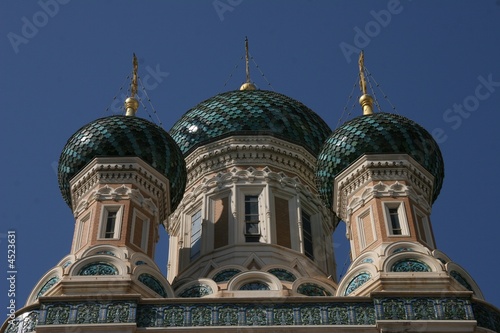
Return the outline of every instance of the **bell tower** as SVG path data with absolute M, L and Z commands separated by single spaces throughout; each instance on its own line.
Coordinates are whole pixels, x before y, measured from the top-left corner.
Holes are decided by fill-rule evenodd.
M 58 171 L 59 185 L 64 199 L 72 211 L 75 218 L 75 230 L 70 253 L 41 279 L 29 297 L 28 304 L 35 302 L 42 296 L 87 297 L 98 297 L 103 294 L 132 294 L 150 298 L 173 296 L 173 290 L 154 261 L 155 248 L 159 238 L 159 229 L 178 203 L 185 186 L 185 164 L 179 148 L 166 132 L 155 124 L 135 116 L 138 108 L 137 92 L 138 72 L 137 59 L 134 54 L 130 95 L 125 102 L 126 115 L 116 115 L 98 119 L 80 128 L 67 142 L 61 154 Z
M 373 98 L 368 94 L 364 64 L 364 56 L 362 52 L 359 60 L 361 97 L 359 101 L 364 114 L 337 128 L 326 141 L 318 158 L 317 177 L 319 190 L 326 202 L 341 220 L 346 223 L 346 234 L 351 246 L 351 264 L 339 285 L 337 296 L 367 296 L 374 292 L 407 291 L 409 287 L 422 292 L 438 292 L 469 291 L 482 298 L 481 292 L 474 281 L 467 272 L 437 249 L 430 220 L 432 204 L 437 199 L 444 177 L 444 164 L 439 147 L 430 134 L 414 121 L 399 115 L 373 111 Z

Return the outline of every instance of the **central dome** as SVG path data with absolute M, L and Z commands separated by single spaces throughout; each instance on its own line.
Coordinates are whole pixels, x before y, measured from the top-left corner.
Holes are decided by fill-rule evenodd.
M 275 92 L 262 90 L 244 90 L 226 92 L 205 100 L 184 114 L 180 120 L 176 122 L 170 131 L 170 135 L 176 141 L 185 156 L 201 145 L 233 135 L 270 135 L 299 145 L 303 147 L 316 157 L 319 153 L 323 143 L 331 133 L 331 129 L 317 114 L 300 102 Z

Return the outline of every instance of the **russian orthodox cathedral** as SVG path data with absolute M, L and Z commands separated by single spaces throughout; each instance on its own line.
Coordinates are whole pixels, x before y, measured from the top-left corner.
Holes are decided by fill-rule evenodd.
M 68 139 L 59 159 L 58 178 L 62 196 L 76 218 L 71 252 L 41 278 L 14 319 L 6 320 L 0 331 L 5 333 L 46 332 L 321 332 L 500 332 L 500 311 L 485 301 L 473 278 L 462 267 L 436 248 L 430 215 L 433 202 L 437 199 L 444 179 L 444 165 L 439 146 L 424 128 L 402 115 L 374 111 L 374 98 L 368 95 L 362 54 L 360 60 L 361 114 L 333 130 L 319 115 L 297 100 L 276 92 L 257 89 L 249 77 L 247 44 L 247 79 L 240 89 L 222 93 L 201 102 L 185 113 L 168 132 L 136 114 L 139 104 L 137 96 L 138 72 L 135 56 L 130 94 L 123 114 L 100 118 L 80 128 Z M 339 223 L 344 223 L 350 245 L 351 264 L 342 278 L 338 281 L 331 236 Z M 160 228 L 165 228 L 170 238 L 166 277 L 154 261 Z

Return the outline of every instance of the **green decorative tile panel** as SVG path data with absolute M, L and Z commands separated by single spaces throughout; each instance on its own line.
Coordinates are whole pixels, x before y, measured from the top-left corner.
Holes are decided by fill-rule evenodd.
M 331 132 L 329 126 L 315 113 L 303 104 L 284 95 L 275 92 L 262 90 L 231 91 L 219 94 L 200 103 L 182 116 L 171 129 L 170 133 L 185 155 L 201 145 L 232 135 L 270 135 L 302 146 L 315 156 L 317 156 L 323 143 Z
M 160 282 L 154 277 L 152 275 L 145 273 L 143 273 L 139 275 L 138 280 L 146 286 L 161 296 L 166 298 L 167 294 L 164 288 Z
M 301 324 L 304 325 L 320 325 L 322 324 L 321 313 L 321 309 L 318 307 L 312 307 L 308 306 L 310 307 L 302 307 L 300 310 L 300 314 Z
M 321 286 L 313 283 L 305 283 L 301 285 L 297 288 L 297 292 L 304 295 L 309 296 L 332 296 L 331 293 Z
M 36 299 L 45 294 L 46 290 L 47 291 L 55 285 L 60 279 L 58 276 L 55 276 L 51 278 L 45 283 L 37 294 Z
M 118 273 L 117 269 L 111 264 L 103 262 L 94 262 L 89 264 L 88 264 L 81 268 L 78 274 L 79 275 L 85 275 L 83 276 L 92 275 L 117 275 Z
M 76 323 L 79 324 L 94 324 L 99 322 L 99 310 L 101 309 L 101 305 L 97 303 L 85 303 L 87 304 L 82 304 L 77 306 L 77 310 Z
M 393 264 L 391 268 L 391 272 L 430 272 L 432 271 L 430 267 L 425 263 L 421 261 L 413 259 L 402 259 Z
M 318 157 L 316 175 L 318 188 L 326 204 L 331 208 L 333 201 L 333 184 L 335 177 L 357 159 L 365 154 L 383 154 L 398 153 L 407 154 L 413 158 L 435 177 L 434 181 L 433 200 L 437 198 L 441 188 L 444 177 L 444 162 L 439 147 L 431 135 L 422 127 L 414 121 L 399 115 L 387 113 L 376 113 L 355 118 L 336 129 L 326 141 Z
M 266 284 L 261 282 L 255 281 L 254 282 L 250 282 L 243 285 L 238 289 L 240 290 L 255 291 L 266 290 L 270 290 L 270 289 L 269 285 Z
M 450 277 L 451 276 L 458 282 L 468 290 L 471 291 L 473 291 L 473 289 L 471 285 L 468 282 L 461 274 L 454 270 L 453 269 L 450 273 Z
M 139 157 L 170 180 L 171 207 L 173 212 L 182 198 L 186 181 L 186 173 L 185 164 L 182 154 L 177 145 L 165 130 L 143 118 L 117 115 L 98 119 L 80 128 L 67 142 L 62 151 L 59 161 L 58 173 L 59 185 L 62 195 L 67 204 L 71 207 L 70 180 L 92 160 L 96 157 Z
M 274 268 L 267 271 L 272 274 L 278 278 L 280 280 L 284 281 L 293 282 L 296 280 L 296 276 L 290 272 L 284 269 L 278 268 Z
M 211 287 L 205 284 L 201 283 L 189 287 L 183 291 L 178 295 L 181 297 L 202 297 L 213 293 L 213 291 Z
M 365 283 L 370 280 L 371 276 L 368 272 L 363 272 L 354 277 L 349 283 L 345 290 L 344 295 L 347 296 L 357 289 L 358 288 Z
M 437 318 L 436 304 L 434 300 L 425 298 L 418 298 L 408 301 L 413 310 L 411 317 L 412 320 L 436 320 Z
M 222 271 L 221 271 L 214 275 L 213 280 L 214 281 L 218 283 L 223 282 L 229 281 L 232 277 L 241 272 L 239 269 L 226 269 Z

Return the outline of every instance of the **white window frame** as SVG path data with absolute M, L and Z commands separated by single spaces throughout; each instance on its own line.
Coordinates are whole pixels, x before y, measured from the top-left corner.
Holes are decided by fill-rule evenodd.
M 130 241 L 133 244 L 140 247 L 143 251 L 147 252 L 148 248 L 148 243 L 150 223 L 150 219 L 145 215 L 136 209 L 134 207 L 133 218 L 133 222 L 131 230 Z M 137 219 L 141 219 L 143 222 L 142 232 L 141 237 L 141 244 L 135 244 L 133 240 L 135 232 L 136 224 Z
M 259 234 L 254 236 L 259 237 L 259 242 L 261 242 L 264 236 L 263 227 L 265 223 L 265 216 L 264 214 L 266 207 L 264 192 L 264 186 L 238 186 L 237 188 L 238 208 L 237 206 L 238 216 L 238 220 L 242 222 L 239 223 L 240 230 L 239 235 L 243 243 L 253 243 L 251 242 L 247 242 L 246 226 L 245 217 L 245 196 L 258 196 L 258 204 L 259 212 L 258 210 L 259 222 L 258 226 L 259 228 Z
M 100 240 L 119 240 L 121 231 L 123 212 L 123 205 L 103 205 L 101 211 L 101 215 L 98 238 Z M 106 233 L 106 226 L 109 212 L 117 212 L 116 216 L 114 228 L 113 237 L 107 238 L 105 237 Z
M 384 201 L 382 204 L 384 209 L 383 210 L 385 223 L 387 231 L 387 236 L 394 237 L 406 237 L 410 236 L 410 234 L 406 212 L 405 205 L 403 201 Z M 401 229 L 401 234 L 394 234 L 390 217 L 389 209 L 397 209 L 398 217 Z

